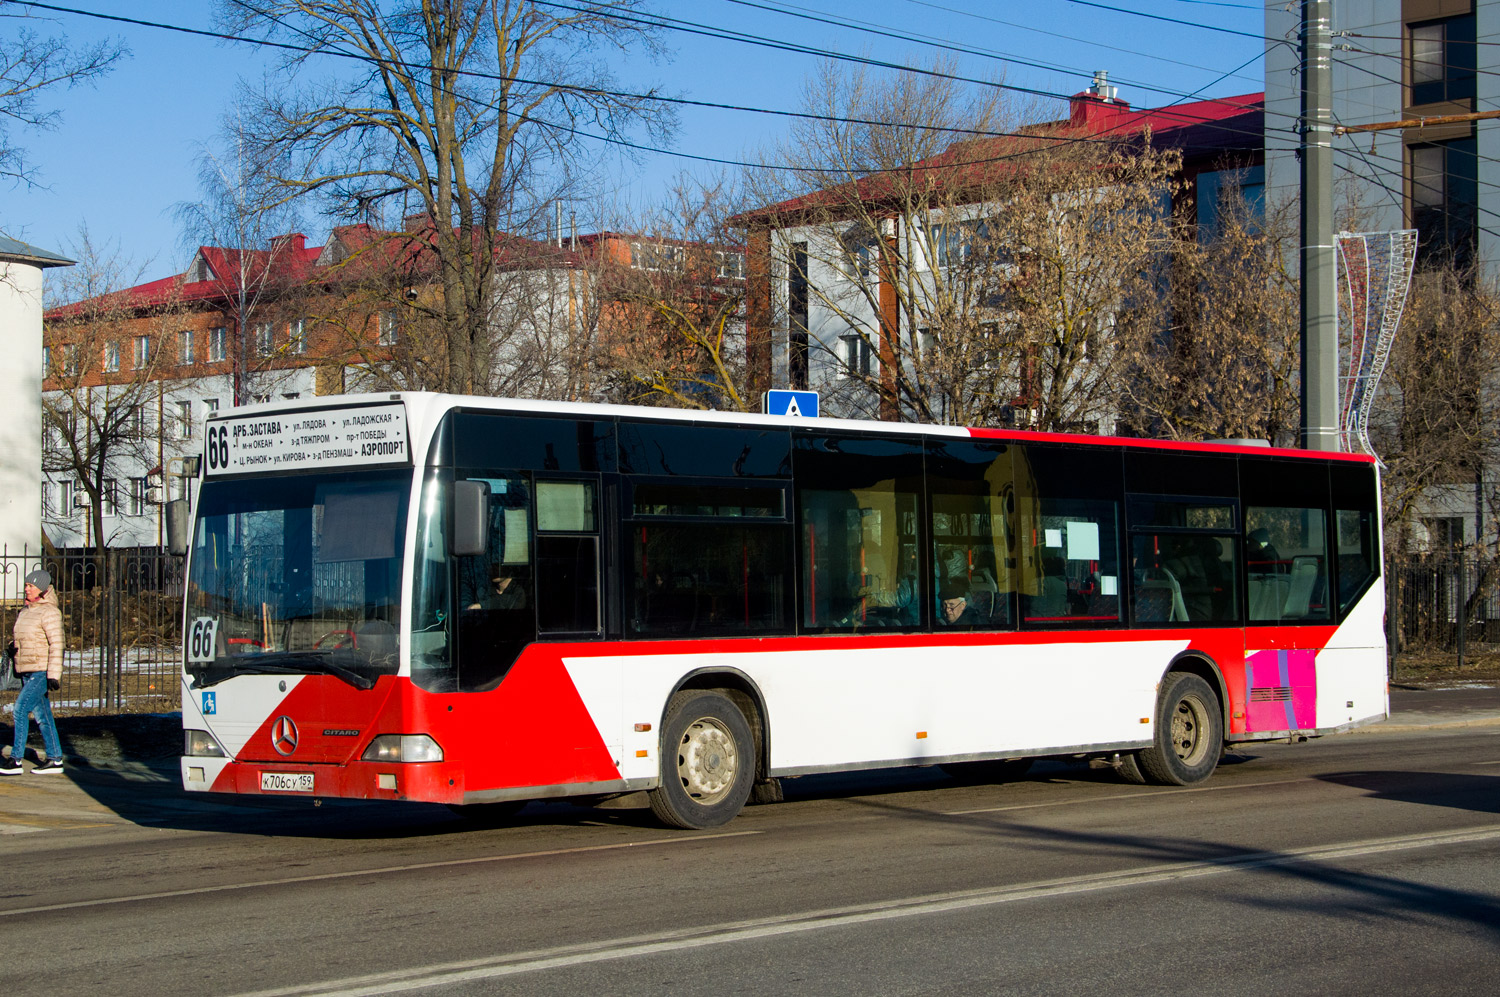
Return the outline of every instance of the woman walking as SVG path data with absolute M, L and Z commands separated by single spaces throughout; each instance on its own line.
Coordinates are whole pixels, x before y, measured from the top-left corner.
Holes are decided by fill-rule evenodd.
M 32 767 L 33 774 L 60 773 L 63 769 L 62 751 L 47 692 L 59 690 L 63 658 L 63 624 L 50 574 L 40 567 L 25 576 L 25 605 L 17 616 L 13 631 L 15 670 L 24 683 L 14 706 L 15 734 L 11 756 L 0 760 L 0 775 L 18 775 L 22 773 L 30 716 L 34 713 L 41 731 L 46 760 Z

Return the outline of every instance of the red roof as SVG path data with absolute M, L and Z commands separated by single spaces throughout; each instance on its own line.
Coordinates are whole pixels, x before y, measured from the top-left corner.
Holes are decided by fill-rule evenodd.
M 1154 147 L 1180 150 L 1185 160 L 1202 156 L 1258 152 L 1263 144 L 1262 132 L 1264 93 L 1255 93 L 1148 109 L 1131 109 L 1130 104 L 1086 91 L 1073 96 L 1069 119 L 1027 126 L 1018 133 L 957 141 L 939 154 L 910 163 L 900 170 L 868 175 L 852 181 L 862 202 L 878 203 L 892 195 L 899 179 L 902 192 L 925 174 L 934 190 L 951 184 L 978 185 L 1022 166 L 1026 154 L 1073 141 L 1111 139 L 1134 143 L 1149 133 Z M 847 184 L 837 188 L 821 190 L 739 215 L 735 220 L 748 225 L 760 219 L 844 204 L 850 191 Z

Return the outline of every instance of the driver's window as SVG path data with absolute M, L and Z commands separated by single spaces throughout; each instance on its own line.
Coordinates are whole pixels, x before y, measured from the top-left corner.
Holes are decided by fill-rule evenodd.
M 489 543 L 485 553 L 456 558 L 456 591 L 458 679 L 460 691 L 485 691 L 496 687 L 522 651 L 536 636 L 536 592 L 531 524 L 532 490 L 526 477 L 519 475 L 482 475 L 460 472 L 462 478 L 487 484 L 489 497 Z

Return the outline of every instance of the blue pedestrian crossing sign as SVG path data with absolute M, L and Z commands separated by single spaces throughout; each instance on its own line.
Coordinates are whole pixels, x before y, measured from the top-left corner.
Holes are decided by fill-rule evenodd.
M 766 414 L 814 418 L 819 416 L 819 393 L 815 391 L 767 390 L 763 399 L 763 409 Z

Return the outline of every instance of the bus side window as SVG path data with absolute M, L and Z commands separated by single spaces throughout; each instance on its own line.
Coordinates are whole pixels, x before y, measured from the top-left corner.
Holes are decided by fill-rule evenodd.
M 600 571 L 596 482 L 587 480 L 538 480 L 536 485 L 537 568 L 536 618 L 538 630 L 542 633 L 594 636 L 600 633 L 599 576 Z
M 1328 621 L 1331 617 L 1328 583 L 1326 512 L 1323 508 L 1247 506 L 1245 511 L 1246 587 L 1249 620 L 1253 623 Z

